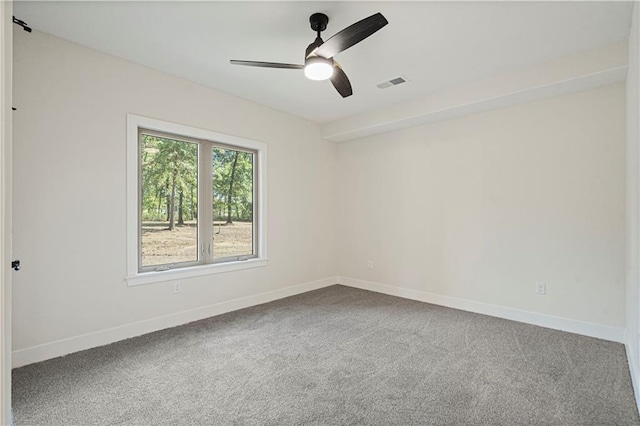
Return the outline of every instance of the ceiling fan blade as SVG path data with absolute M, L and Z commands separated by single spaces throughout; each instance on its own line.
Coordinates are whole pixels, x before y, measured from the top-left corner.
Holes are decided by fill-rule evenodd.
M 343 98 L 345 98 L 352 95 L 352 88 L 350 82 L 345 73 L 341 67 L 338 63 L 334 61 L 334 72 L 331 78 L 331 82 L 333 85 Z
M 258 67 L 272 68 L 287 69 L 304 69 L 304 65 L 292 64 L 283 63 L 265 62 L 254 61 L 234 60 L 230 60 L 230 63 L 234 65 L 238 65 Z
M 388 22 L 384 16 L 380 13 L 376 13 L 342 30 L 330 38 L 316 49 L 309 54 L 314 54 L 321 57 L 330 58 L 358 43 L 384 27 Z

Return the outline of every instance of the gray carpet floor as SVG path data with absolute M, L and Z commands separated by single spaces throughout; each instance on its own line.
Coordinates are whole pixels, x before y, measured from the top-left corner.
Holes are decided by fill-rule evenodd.
M 624 347 L 620 344 L 340 286 L 334 286 L 13 370 L 13 394 L 14 416 L 16 425 L 296 425 L 300 424 L 445 425 L 621 425 L 640 424 L 634 401 Z

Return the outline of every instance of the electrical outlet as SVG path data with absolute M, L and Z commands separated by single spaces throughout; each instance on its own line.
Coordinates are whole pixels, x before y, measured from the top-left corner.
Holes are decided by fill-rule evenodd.
M 179 281 L 175 281 L 173 287 L 173 293 L 180 293 L 181 291 L 181 283 Z
M 546 293 L 546 283 L 542 282 L 537 282 L 536 285 L 536 293 L 540 295 L 545 295 Z
M 374 267 L 373 262 L 372 260 L 368 260 L 367 263 L 367 268 L 369 269 L 373 269 Z

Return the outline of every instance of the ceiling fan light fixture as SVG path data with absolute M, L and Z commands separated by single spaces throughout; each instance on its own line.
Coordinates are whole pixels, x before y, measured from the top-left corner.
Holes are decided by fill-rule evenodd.
M 320 57 L 311 57 L 306 60 L 305 64 L 304 71 L 306 77 L 312 80 L 324 80 L 328 79 L 332 77 L 334 71 L 333 62 L 331 59 L 327 59 Z

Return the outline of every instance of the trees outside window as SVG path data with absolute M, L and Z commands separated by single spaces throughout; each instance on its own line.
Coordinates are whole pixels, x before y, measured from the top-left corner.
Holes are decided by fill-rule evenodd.
M 139 128 L 139 154 L 140 194 L 139 199 L 140 271 L 155 271 L 216 262 L 242 260 L 255 257 L 254 226 L 255 190 L 254 186 L 256 156 L 254 151 L 232 146 L 220 145 L 213 141 L 202 140 Z
M 214 147 L 212 156 L 213 172 L 213 217 L 214 223 L 213 246 L 213 253 L 215 259 L 231 256 L 242 256 L 251 253 L 253 229 L 253 198 L 254 154 L 227 148 Z

